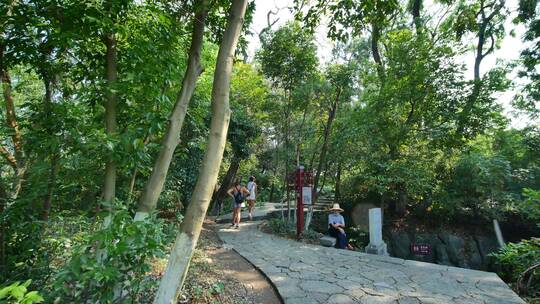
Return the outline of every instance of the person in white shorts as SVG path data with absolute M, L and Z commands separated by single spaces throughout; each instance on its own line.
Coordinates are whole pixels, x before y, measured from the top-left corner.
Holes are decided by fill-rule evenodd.
M 249 220 L 253 220 L 252 213 L 256 200 L 257 185 L 255 182 L 255 177 L 251 176 L 248 183 L 247 184 L 247 189 L 249 192 L 249 196 L 247 197 L 249 216 Z

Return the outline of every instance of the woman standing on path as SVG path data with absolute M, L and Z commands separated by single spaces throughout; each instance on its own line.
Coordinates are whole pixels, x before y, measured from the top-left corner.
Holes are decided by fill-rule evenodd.
M 245 196 L 249 195 L 249 192 L 247 188 L 243 186 L 236 180 L 233 187 L 227 191 L 228 195 L 232 197 L 233 201 L 233 209 L 232 226 L 235 226 L 237 229 L 239 226 L 241 215 L 241 208 L 244 201 Z
M 249 195 L 247 199 L 248 204 L 249 218 L 250 222 L 253 218 L 252 213 L 256 200 L 257 185 L 255 182 L 255 177 L 251 176 L 248 183 L 247 184 L 247 190 L 249 191 Z

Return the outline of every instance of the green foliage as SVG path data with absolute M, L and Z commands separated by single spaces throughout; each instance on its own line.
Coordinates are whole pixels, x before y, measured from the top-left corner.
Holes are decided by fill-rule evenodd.
M 315 72 L 314 68 L 318 62 L 316 55 L 316 48 L 313 35 L 301 28 L 299 24 L 295 22 L 291 22 L 273 32 L 265 32 L 261 39 L 261 48 L 255 57 L 260 61 L 263 74 L 290 94 L 293 89 L 311 76 Z
M 522 52 L 518 75 L 525 81 L 524 89 L 517 95 L 514 104 L 516 107 L 525 111 L 534 118 L 537 118 L 540 112 L 539 102 L 540 100 L 540 74 L 537 68 L 540 62 L 540 18 L 539 11 L 540 3 L 536 0 L 521 0 L 519 3 L 519 12 L 518 17 L 513 21 L 516 23 L 523 23 L 526 27 L 526 32 L 524 36 L 524 41 L 529 44 Z
M 349 226 L 345 228 L 349 243 L 350 244 L 355 248 L 357 248 L 361 250 L 367 246 L 369 242 L 369 231 L 367 231 L 358 227 L 350 226 Z
M 540 191 L 536 191 L 528 188 L 523 188 L 523 195 L 526 199 L 520 203 L 519 207 L 519 211 L 527 218 L 534 221 L 538 221 L 540 218 Z
M 494 218 L 500 218 L 508 211 L 517 197 L 506 191 L 511 173 L 509 164 L 506 160 L 496 157 L 487 157 L 474 153 L 469 155 L 465 155 L 459 159 L 454 168 L 447 186 L 447 196 L 443 206 L 436 206 L 453 215 L 464 215 L 468 214 L 472 218 L 482 217 L 487 220 Z
M 4 287 L 0 287 L 0 302 L 8 304 L 23 304 L 42 303 L 44 300 L 42 296 L 36 291 L 28 291 L 28 287 L 31 285 L 31 280 L 27 280 L 25 283 L 15 282 L 9 285 Z
M 529 240 L 524 240 L 518 243 L 509 243 L 492 256 L 496 258 L 497 263 L 501 266 L 501 271 L 498 272 L 505 281 L 509 282 L 516 283 L 528 268 L 540 262 L 540 238 L 532 238 Z M 530 274 L 532 283 L 529 290 L 527 290 L 527 294 L 533 296 L 540 294 L 540 269 L 537 268 Z
M 267 223 L 271 233 L 285 237 L 292 238 L 296 238 L 296 224 L 293 222 L 289 222 L 283 219 L 279 218 L 271 218 Z M 311 229 L 309 229 L 302 232 L 302 239 L 308 242 L 313 243 L 318 243 L 320 238 L 322 235 L 321 233 Z
M 294 235 L 295 233 L 295 228 L 294 223 L 290 222 L 287 221 L 280 218 L 273 218 L 268 221 L 268 225 L 272 232 L 273 233 L 278 235 L 287 236 Z
M 83 242 L 74 249 L 70 260 L 56 276 L 51 298 L 61 302 L 84 301 L 95 301 L 103 303 L 112 303 L 116 292 L 122 291 L 123 295 L 135 301 L 141 292 L 156 283 L 147 275 L 151 268 L 152 259 L 164 256 L 165 245 L 170 241 L 164 233 L 164 223 L 152 216 L 140 221 L 134 221 L 131 214 L 125 210 L 120 210 L 112 213 L 109 226 L 98 230 L 94 233 L 87 236 Z

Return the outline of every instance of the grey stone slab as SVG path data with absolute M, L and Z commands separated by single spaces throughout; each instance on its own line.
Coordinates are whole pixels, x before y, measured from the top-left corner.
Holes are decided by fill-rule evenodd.
M 329 304 L 346 304 L 357 303 L 354 299 L 347 295 L 343 294 L 335 294 L 331 296 L 330 297 L 327 302 Z
M 321 245 L 327 247 L 334 247 L 336 242 L 336 238 L 328 236 L 324 236 L 319 239 Z
M 398 303 L 401 304 L 420 304 L 420 300 L 418 298 L 414 297 L 401 297 L 398 299 Z
M 371 295 L 368 295 L 364 296 L 360 299 L 360 303 L 365 304 L 398 304 L 398 302 L 397 298 L 390 296 L 385 295 L 379 296 Z
M 439 265 L 388 257 L 372 255 L 357 252 L 304 244 L 263 233 L 256 226 L 261 222 L 251 222 L 241 225 L 240 229 L 230 229 L 225 225 L 218 231 L 218 235 L 224 242 L 224 247 L 235 250 L 264 272 L 275 285 L 278 291 L 286 303 L 367 303 L 371 304 L 384 303 L 407 304 L 441 303 L 456 304 L 496 303 L 525 304 L 496 274 L 486 272 Z
M 287 304 L 320 304 L 320 302 L 314 299 L 303 297 L 294 297 L 290 298 L 284 298 L 284 303 Z
M 317 292 L 331 294 L 343 291 L 344 289 L 340 286 L 336 284 L 332 284 L 325 281 L 313 280 L 303 280 L 299 285 L 301 289 L 308 293 L 311 292 Z

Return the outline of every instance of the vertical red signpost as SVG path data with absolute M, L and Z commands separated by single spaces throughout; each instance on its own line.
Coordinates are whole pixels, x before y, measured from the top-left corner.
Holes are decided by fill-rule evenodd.
M 300 239 L 303 230 L 304 224 L 304 209 L 302 191 L 304 184 L 304 166 L 298 166 L 296 173 L 296 190 L 297 206 L 296 210 L 297 226 L 297 239 Z

